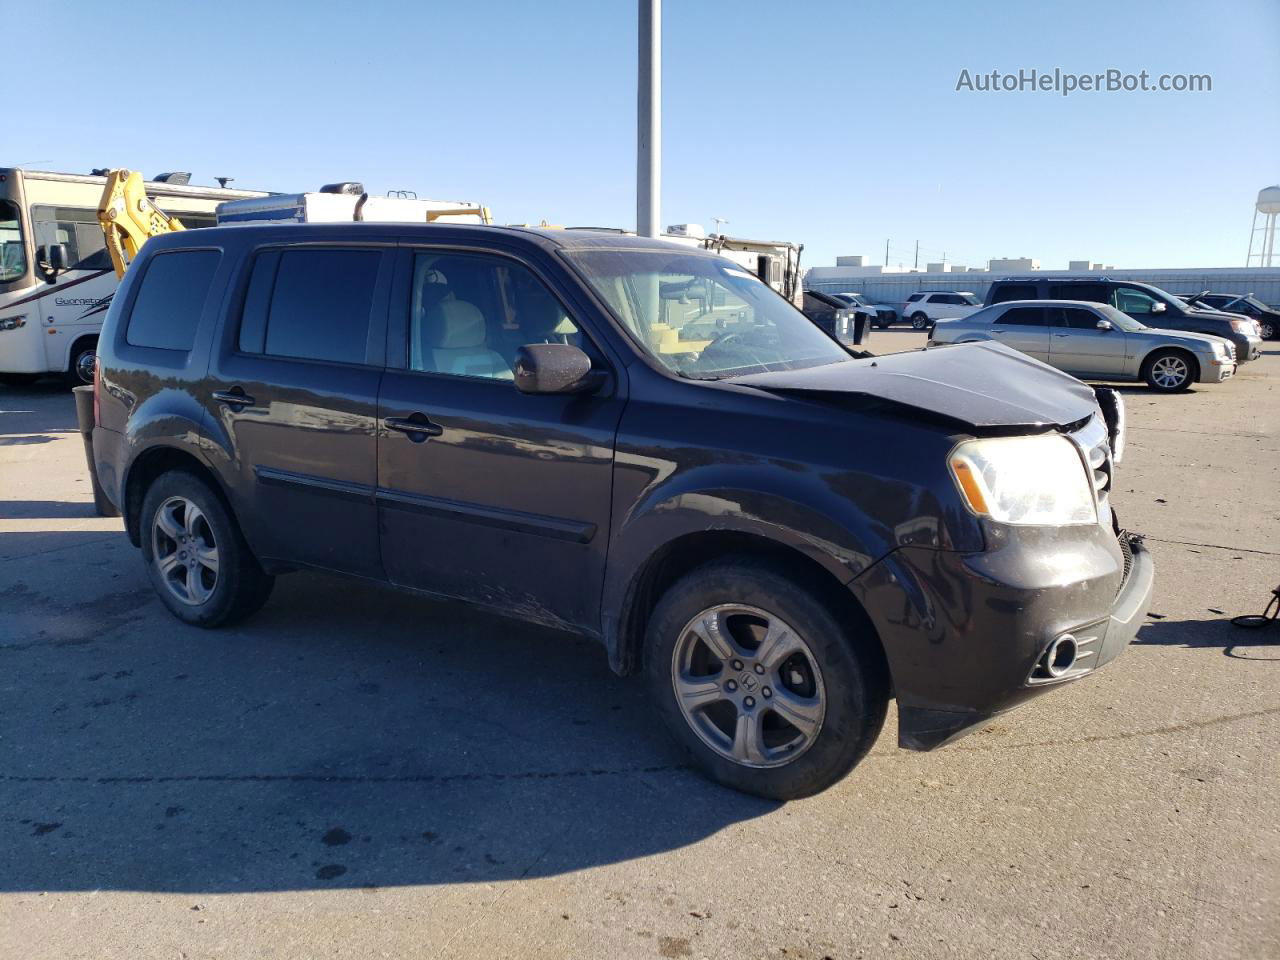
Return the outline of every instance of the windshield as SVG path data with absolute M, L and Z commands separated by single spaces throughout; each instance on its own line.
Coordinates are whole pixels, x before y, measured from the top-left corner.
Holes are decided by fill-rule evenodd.
M 1246 303 L 1261 311 L 1268 311 L 1272 309 L 1252 295 L 1248 295 L 1235 301 L 1234 305 L 1238 306 L 1242 303 Z
M 865 306 L 870 305 L 866 298 L 860 294 L 843 294 L 842 296 L 849 302 L 853 304 Z
M 973 294 L 969 293 L 959 294 L 961 299 L 965 304 L 972 305 L 981 305 L 981 301 Z
M 1126 332 L 1137 332 L 1148 329 L 1147 326 L 1112 306 L 1100 304 L 1093 305 L 1112 323 L 1114 327 Z
M 768 371 L 818 366 L 850 359 L 848 353 L 769 287 L 731 261 L 691 254 L 626 250 L 575 252 L 565 254 L 642 348 L 676 375 L 703 380 Z
M 0 200 L 0 282 L 8 282 L 24 276 L 26 272 L 25 248 L 21 226 L 20 211 L 16 204 L 7 200 Z

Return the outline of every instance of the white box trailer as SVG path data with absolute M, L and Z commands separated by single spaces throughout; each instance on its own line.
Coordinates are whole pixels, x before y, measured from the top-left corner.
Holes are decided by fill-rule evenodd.
M 376 222 L 416 222 L 489 223 L 489 211 L 481 205 L 467 202 L 419 199 L 415 196 L 370 196 L 357 182 L 327 185 L 318 192 L 279 194 L 227 202 L 217 208 L 218 225 L 245 223 L 316 223 L 361 221 Z

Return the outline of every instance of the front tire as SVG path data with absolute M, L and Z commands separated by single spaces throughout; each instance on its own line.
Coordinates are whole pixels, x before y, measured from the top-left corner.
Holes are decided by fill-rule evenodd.
M 238 527 L 221 498 L 203 478 L 182 469 L 162 474 L 148 489 L 143 502 L 140 519 L 142 553 L 151 583 L 170 612 L 188 624 L 204 627 L 218 627 L 235 622 L 257 611 L 267 600 L 275 579 L 264 572 L 248 547 Z
M 1277 338 L 1277 328 L 1275 322 L 1267 319 L 1258 320 L 1260 336 L 1265 340 L 1273 340 Z
M 1143 378 L 1151 389 L 1164 393 L 1173 393 L 1187 390 L 1198 376 L 1196 361 L 1186 352 L 1175 349 L 1164 349 L 1153 352 L 1144 362 L 1142 370 Z
M 67 379 L 74 385 L 88 385 L 93 383 L 96 364 L 96 340 L 89 340 L 75 345 L 72 351 L 67 370 Z
M 701 566 L 681 579 L 662 596 L 650 620 L 646 638 L 646 672 L 650 692 L 667 727 L 709 777 L 736 790 L 775 800 L 791 800 L 818 793 L 843 778 L 868 752 L 883 726 L 887 707 L 887 678 L 874 638 L 852 635 L 824 600 L 773 564 L 747 558 L 731 558 Z
M 917 313 L 911 317 L 911 325 L 913 330 L 924 330 L 929 324 L 929 319 L 927 315 L 923 313 Z

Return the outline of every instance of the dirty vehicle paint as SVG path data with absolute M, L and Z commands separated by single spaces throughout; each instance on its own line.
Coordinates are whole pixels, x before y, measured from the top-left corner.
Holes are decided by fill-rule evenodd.
M 851 617 L 848 641 L 876 651 L 899 706 L 899 742 L 910 749 L 932 749 L 1032 696 L 1092 672 L 1128 644 L 1152 585 L 1152 562 L 1139 540 L 1120 533 L 1110 506 L 1112 458 L 1104 414 L 1089 387 L 995 343 L 869 359 L 837 358 L 810 366 L 777 363 L 711 380 L 672 371 L 670 358 L 644 343 L 590 278 L 597 255 L 711 257 L 643 239 L 601 234 L 429 225 L 345 224 L 207 230 L 153 240 L 125 279 L 104 328 L 93 452 L 97 475 L 136 544 L 147 538 L 147 486 L 173 468 L 199 472 L 224 499 L 252 556 L 268 575 L 309 566 L 376 579 L 596 637 L 617 673 L 631 673 L 644 662 L 647 622 L 664 590 L 699 564 L 750 554 L 792 571 Z M 594 379 L 569 392 L 532 395 L 493 379 L 417 372 L 414 256 L 448 246 L 528 271 L 571 319 Z M 265 254 L 301 246 L 374 250 L 371 327 L 354 362 L 308 362 L 245 351 L 239 334 L 253 298 L 253 263 Z M 1094 481 L 1095 522 L 1056 526 L 1012 525 L 975 514 L 958 485 L 948 458 L 967 440 L 1038 435 L 1065 436 Z M 150 261 L 194 246 L 220 255 L 188 351 L 157 350 L 128 342 L 128 319 Z M 716 307 L 693 285 L 663 297 L 690 315 Z M 1060 675 L 1045 674 L 1045 658 L 1056 649 L 1081 655 Z M 729 328 L 728 351 L 757 351 L 752 335 Z M 474 362 L 491 363 L 492 346 L 463 347 Z M 711 327 L 699 350 L 727 331 Z

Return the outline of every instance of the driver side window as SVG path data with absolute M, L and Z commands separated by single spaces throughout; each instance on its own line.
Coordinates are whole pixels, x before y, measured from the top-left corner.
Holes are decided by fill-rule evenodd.
M 475 254 L 422 252 L 415 255 L 409 317 L 409 362 L 410 370 L 512 381 L 516 354 L 521 346 L 538 343 L 566 343 L 582 348 L 584 338 L 555 295 L 527 267 L 505 258 Z
M 1152 313 L 1155 300 L 1146 294 L 1136 289 L 1119 287 L 1115 291 L 1113 297 L 1113 305 L 1120 311 L 1130 315 L 1143 315 Z

